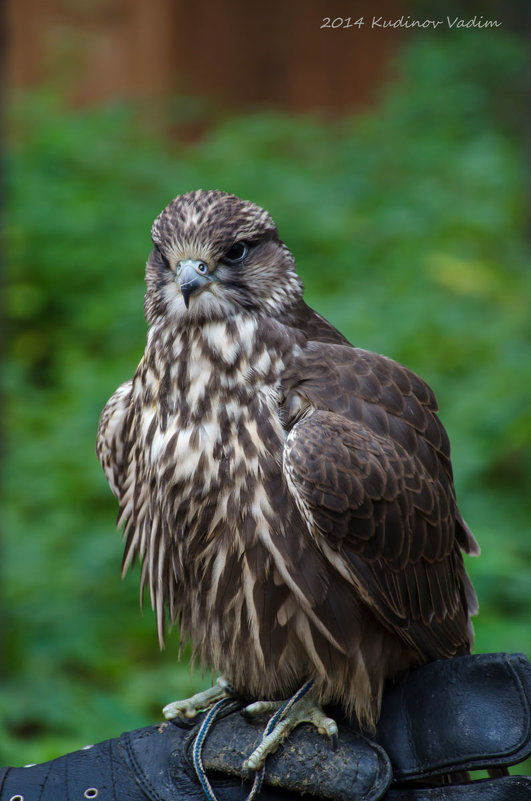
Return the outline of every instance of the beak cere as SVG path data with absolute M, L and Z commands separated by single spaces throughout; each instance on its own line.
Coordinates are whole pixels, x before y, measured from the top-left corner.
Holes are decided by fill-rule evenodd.
M 188 309 L 191 295 L 204 287 L 212 281 L 212 277 L 208 273 L 207 265 L 203 261 L 188 259 L 179 262 L 177 266 L 176 281 L 177 279 L 186 307 Z

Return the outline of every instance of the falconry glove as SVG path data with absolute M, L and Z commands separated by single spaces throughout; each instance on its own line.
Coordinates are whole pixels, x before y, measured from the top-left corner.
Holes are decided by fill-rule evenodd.
M 299 727 L 267 762 L 260 797 L 265 801 L 297 801 L 301 794 L 337 801 L 518 801 L 531 798 L 531 777 L 507 775 L 507 766 L 523 761 L 531 752 L 531 665 L 523 655 L 483 654 L 433 662 L 410 673 L 404 681 L 387 691 L 374 741 L 347 725 L 340 725 L 338 745 L 335 751 L 310 727 Z M 0 801 L 54 801 L 84 799 L 103 801 L 202 801 L 205 797 L 191 761 L 191 750 L 199 723 L 176 725 L 168 722 L 134 731 L 43 764 L 0 771 Z M 242 763 L 260 739 L 263 724 L 235 712 L 217 721 L 208 736 L 203 749 L 203 764 L 219 801 L 244 801 L 248 794 L 250 783 L 243 781 Z M 473 781 L 469 771 L 487 769 L 491 777 Z

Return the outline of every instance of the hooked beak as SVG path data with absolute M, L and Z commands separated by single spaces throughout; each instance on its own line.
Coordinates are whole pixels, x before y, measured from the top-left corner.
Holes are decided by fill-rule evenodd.
M 213 280 L 208 273 L 208 268 L 204 261 L 189 259 L 178 262 L 176 276 L 187 310 L 189 306 L 190 296 L 195 292 L 201 289 Z

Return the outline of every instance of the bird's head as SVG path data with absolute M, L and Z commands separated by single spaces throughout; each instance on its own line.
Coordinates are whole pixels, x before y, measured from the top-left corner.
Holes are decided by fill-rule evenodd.
M 176 197 L 156 219 L 151 230 L 154 247 L 147 264 L 146 275 L 147 287 L 145 309 L 148 322 L 152 323 L 162 319 L 184 325 L 222 319 L 244 311 L 276 317 L 297 303 L 302 296 L 302 283 L 296 273 L 294 257 L 280 239 L 275 223 L 266 211 L 254 204 L 222 191 L 204 191 L 198 190 Z

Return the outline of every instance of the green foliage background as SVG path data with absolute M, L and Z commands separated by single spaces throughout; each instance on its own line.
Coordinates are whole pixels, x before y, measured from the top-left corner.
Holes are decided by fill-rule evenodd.
M 173 196 L 197 187 L 226 189 L 268 207 L 297 259 L 309 302 L 358 344 L 401 360 L 430 381 L 439 398 L 442 418 L 451 436 L 459 504 L 484 549 L 481 558 L 468 563 L 482 606 L 476 625 L 478 651 L 531 651 L 530 424 L 530 277 L 525 235 L 526 214 L 525 173 L 519 130 L 523 45 L 500 32 L 470 31 L 440 37 L 423 33 L 403 50 L 396 81 L 371 113 L 338 122 L 268 113 L 216 118 L 207 135 L 195 144 L 175 144 L 145 122 L 151 109 L 143 105 L 71 111 L 50 92 L 26 96 L 11 110 L 5 241 L 8 264 L 6 300 L 8 342 L 4 370 L 4 419 L 7 441 L 3 475 L 3 545 L 0 764 L 40 761 L 160 719 L 162 703 L 195 690 L 209 680 L 178 661 L 177 633 L 159 654 L 152 613 L 138 611 L 138 574 L 119 581 L 121 542 L 113 527 L 117 509 L 93 452 L 99 412 L 117 385 L 132 375 L 144 349 L 143 268 L 150 249 L 150 222 Z M 172 101 L 176 126 L 194 110 L 179 99 Z

